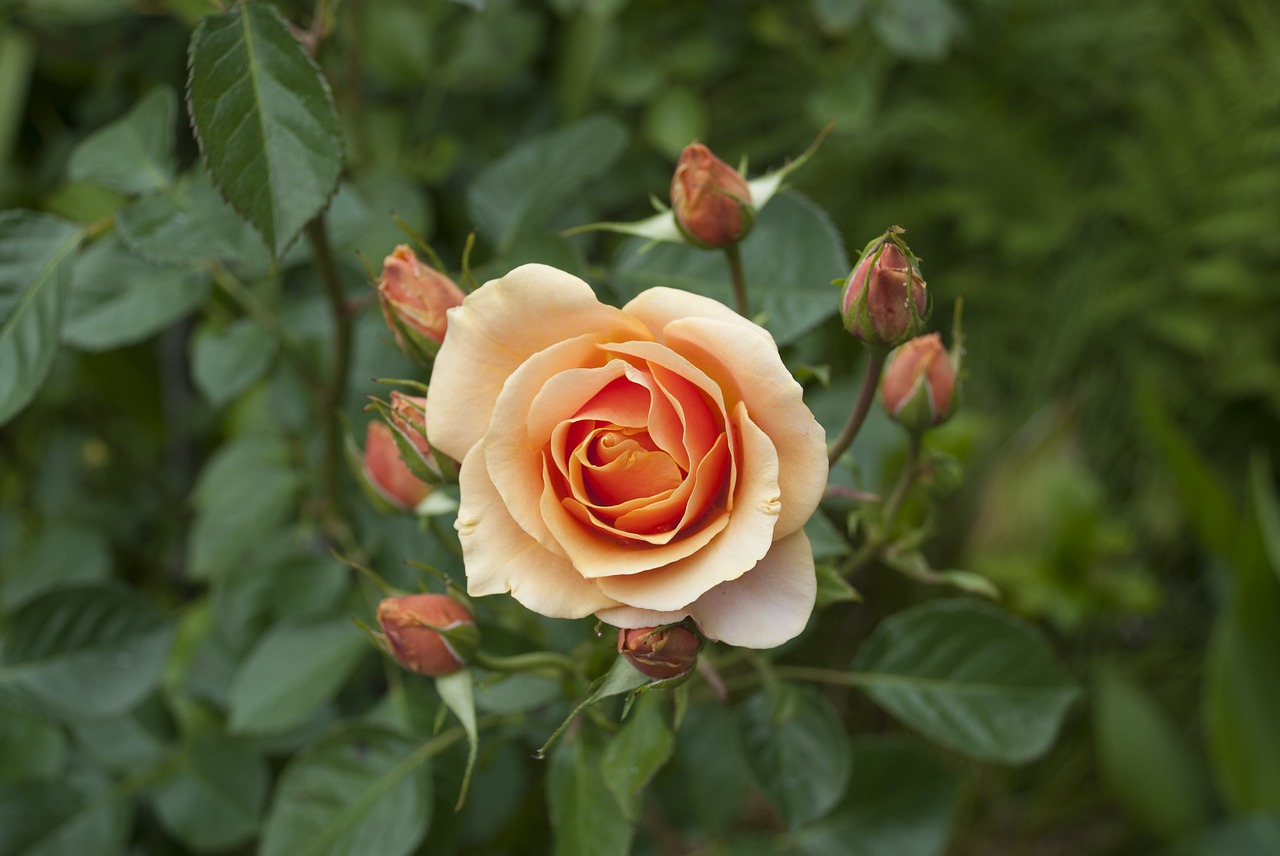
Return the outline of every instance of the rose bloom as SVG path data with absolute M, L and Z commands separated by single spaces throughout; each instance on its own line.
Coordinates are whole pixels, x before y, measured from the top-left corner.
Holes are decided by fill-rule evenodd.
M 767 332 L 714 300 L 670 288 L 648 289 L 619 310 L 599 302 L 586 282 L 554 268 L 529 264 L 483 286 L 449 313 L 449 332 L 437 358 L 428 395 L 430 445 L 461 461 L 458 523 L 471 596 L 508 592 L 527 607 L 549 617 L 577 618 L 592 614 L 620 628 L 652 627 L 692 617 L 706 636 L 740 646 L 763 648 L 779 645 L 802 631 L 815 601 L 816 583 L 811 547 L 803 529 L 824 491 L 827 474 L 825 438 Z

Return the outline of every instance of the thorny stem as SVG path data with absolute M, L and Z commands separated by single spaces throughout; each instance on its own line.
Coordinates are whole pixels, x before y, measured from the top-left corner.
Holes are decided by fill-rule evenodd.
M 306 232 L 329 305 L 334 327 L 332 354 L 333 358 L 328 381 L 321 391 L 320 414 L 324 426 L 323 437 L 322 481 L 323 515 L 326 530 L 334 540 L 346 546 L 350 534 L 342 520 L 339 477 L 342 457 L 339 411 L 345 396 L 350 360 L 352 317 L 329 245 L 326 229 L 322 219 L 318 217 L 307 223 Z
M 853 442 L 869 411 L 885 360 L 886 354 L 879 350 L 870 350 L 865 374 L 858 397 L 847 421 L 839 435 L 830 448 L 828 457 L 829 465 L 833 466 Z
M 745 318 L 749 318 L 749 306 L 745 275 L 742 265 L 739 246 L 736 242 L 724 248 L 734 295 L 736 311 Z

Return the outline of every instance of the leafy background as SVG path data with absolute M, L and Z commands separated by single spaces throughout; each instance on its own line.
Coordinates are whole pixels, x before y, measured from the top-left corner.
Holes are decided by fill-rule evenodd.
M 227 13 L 198 0 L 0 0 L 0 697 L 0 853 L 352 852 L 561 853 L 1266 854 L 1280 852 L 1280 514 L 1273 461 L 1280 460 L 1280 11 L 1260 0 L 918 0 L 809 3 L 351 0 L 277 5 L 287 21 L 332 23 L 312 65 L 286 49 L 281 21 L 264 3 Z M 978 572 L 999 586 L 1005 611 L 950 599 L 879 567 L 854 579 L 864 603 L 835 602 L 765 670 L 853 667 L 853 686 L 759 679 L 757 664 L 726 657 L 733 709 L 693 692 L 674 732 L 655 692 L 640 697 L 621 729 L 583 728 L 544 762 L 530 756 L 567 712 L 573 689 L 533 674 L 480 687 L 481 754 L 466 807 L 453 812 L 467 746 L 458 728 L 436 730 L 437 691 L 380 663 L 348 617 L 369 612 L 368 595 L 325 547 L 326 484 L 338 483 L 352 531 L 379 571 L 412 589 L 411 557 L 459 574 L 459 560 L 415 519 L 378 516 L 328 461 L 330 411 L 342 410 L 360 437 L 372 378 L 412 376 L 371 302 L 359 250 L 374 263 L 404 238 L 390 212 L 430 239 L 455 271 L 472 228 L 478 279 L 535 259 L 586 275 L 618 300 L 655 281 L 727 295 L 713 256 L 606 235 L 561 237 L 570 225 L 646 217 L 682 146 L 695 137 L 756 174 L 802 151 L 831 117 L 836 128 L 744 244 L 754 293 L 793 365 L 813 366 L 808 395 L 823 424 L 839 425 L 860 366 L 832 313 L 849 252 L 893 222 L 906 225 L 946 324 L 952 299 L 963 294 L 969 347 L 963 414 L 930 441 L 965 463 L 965 486 L 943 498 L 929 555 L 935 567 Z M 993 638 L 1031 652 L 1014 667 L 988 662 L 995 701 L 920 693 L 930 656 Z M 545 621 L 504 603 L 484 603 L 489 642 L 509 654 L 533 647 L 587 651 L 602 671 L 610 652 L 580 623 Z M 855 443 L 850 485 L 885 489 L 902 459 L 902 438 L 875 418 Z M 255 30 L 270 91 L 250 97 L 216 76 L 230 24 Z M 364 306 L 351 321 L 346 362 L 329 308 L 333 289 Z M 306 224 L 323 206 L 335 270 L 319 272 Z M 196 142 L 286 125 L 292 135 L 227 143 L 231 163 Z M 338 401 L 324 401 L 329 367 L 350 364 Z M 840 551 L 835 529 L 814 534 L 823 559 Z M 1041 699 L 1020 721 L 1012 699 Z

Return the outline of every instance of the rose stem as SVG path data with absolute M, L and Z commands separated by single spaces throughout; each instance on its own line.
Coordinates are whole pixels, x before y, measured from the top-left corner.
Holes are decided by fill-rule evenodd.
M 885 503 L 882 514 L 883 526 L 883 537 L 887 540 L 908 491 L 915 478 L 921 449 L 922 436 L 920 432 L 913 432 L 910 436 L 907 457 L 895 488 Z
M 870 350 L 866 370 L 858 398 L 845 425 L 829 450 L 829 465 L 833 466 L 853 442 L 869 411 L 885 360 L 886 354 L 879 350 Z
M 735 243 L 729 245 L 724 248 L 734 294 L 735 306 L 738 313 L 744 317 L 749 317 L 749 305 L 748 301 L 745 276 L 742 265 L 739 245 Z

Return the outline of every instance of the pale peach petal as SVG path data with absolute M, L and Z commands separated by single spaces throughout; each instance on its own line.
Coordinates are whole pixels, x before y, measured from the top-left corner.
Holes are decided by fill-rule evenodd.
M 463 550 L 468 594 L 476 596 L 508 592 L 531 610 L 550 617 L 578 618 L 615 605 L 595 584 L 582 578 L 568 561 L 546 550 L 515 523 L 489 477 L 483 445 L 478 443 L 464 458 L 460 472 L 461 501 L 456 524 Z
M 644 323 L 598 301 L 589 284 L 565 272 L 542 265 L 525 265 L 481 287 L 448 312 L 448 331 L 435 362 L 428 398 L 432 417 L 427 430 L 431 446 L 460 461 L 487 430 L 495 402 L 507 378 L 531 355 L 560 341 L 589 333 L 608 339 L 652 338 Z
M 744 333 L 739 326 L 714 320 L 693 318 L 669 323 L 664 332 L 667 345 L 689 359 L 726 388 L 726 394 L 744 401 L 751 417 L 774 442 L 781 465 L 778 479 L 783 505 L 776 527 L 777 537 L 784 537 L 804 525 L 816 508 L 825 489 L 828 473 L 825 433 L 804 403 L 801 388 L 788 371 L 775 350 L 761 347 L 757 336 Z
M 628 606 L 617 606 L 597 611 L 596 617 L 608 624 L 620 628 L 632 628 L 653 627 L 677 622 L 688 616 L 687 611 L 663 611 L 646 610 Z
M 623 307 L 624 312 L 643 321 L 659 341 L 664 341 L 662 334 L 666 326 L 674 321 L 686 318 L 703 318 L 717 320 L 737 326 L 766 341 L 772 350 L 778 350 L 771 335 L 765 330 L 718 301 L 686 291 L 664 287 L 655 287 L 640 293 Z
M 816 576 L 811 547 L 805 532 L 802 528 L 773 544 L 767 555 L 750 571 L 737 579 L 720 584 L 703 595 L 687 608 L 706 636 L 735 646 L 762 649 L 775 647 L 795 637 L 804 630 L 815 603 L 816 593 Z
M 595 580 L 607 596 L 627 605 L 662 611 L 677 610 L 691 603 L 713 587 L 738 577 L 750 570 L 769 550 L 781 504 L 778 489 L 779 461 L 772 442 L 750 419 L 743 404 L 739 404 L 734 413 L 734 420 L 742 437 L 741 480 L 735 509 L 727 515 L 728 525 L 703 548 L 688 557 L 650 571 L 622 576 L 602 576 Z M 575 561 L 584 576 L 595 576 L 585 570 Z

